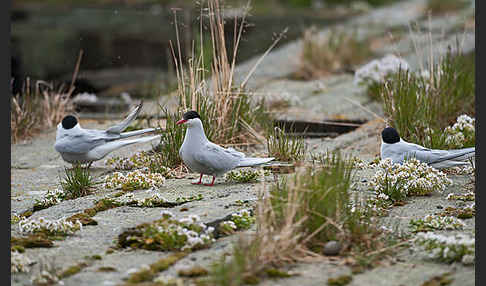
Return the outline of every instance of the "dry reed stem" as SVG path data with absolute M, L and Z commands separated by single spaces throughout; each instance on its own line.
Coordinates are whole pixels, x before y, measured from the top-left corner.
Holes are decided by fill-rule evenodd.
M 247 105 L 245 97 L 243 105 L 245 109 L 241 109 L 241 97 L 248 95 L 243 93 L 243 88 L 249 78 L 263 58 L 276 44 L 283 37 L 282 33 L 247 75 L 243 83 L 238 86 L 234 86 L 234 78 L 237 52 L 246 21 L 246 17 L 250 6 L 250 1 L 247 2 L 243 15 L 238 19 L 235 15 L 234 24 L 233 52 L 230 59 L 225 46 L 226 41 L 224 31 L 223 9 L 218 0 L 208 0 L 207 13 L 209 21 L 209 29 L 212 48 L 211 79 L 208 84 L 204 75 L 205 70 L 203 58 L 204 52 L 203 46 L 202 29 L 203 10 L 201 5 L 200 40 L 201 49 L 196 59 L 193 42 L 191 57 L 187 61 L 187 68 L 184 68 L 180 51 L 179 32 L 177 25 L 177 16 L 174 11 L 175 18 L 177 47 L 170 41 L 170 47 L 176 70 L 176 74 L 178 81 L 178 95 L 181 99 L 181 111 L 185 112 L 189 108 L 201 112 L 200 108 L 205 107 L 204 112 L 206 120 L 211 122 L 214 132 L 211 139 L 219 144 L 247 142 L 249 138 L 254 138 L 261 142 L 263 136 L 258 133 L 257 128 L 247 128 L 241 117 L 241 113 L 246 114 Z M 256 118 L 253 114 L 247 114 L 251 117 Z M 191 100 L 190 104 L 187 100 Z
M 68 113 L 73 111 L 73 106 L 70 98 L 75 89 L 74 84 L 78 73 L 83 51 L 81 50 L 78 57 L 70 86 L 67 90 L 63 84 L 56 90 L 53 85 L 42 80 L 37 80 L 32 91 L 30 78 L 26 78 L 23 88 L 21 93 L 13 96 L 11 102 L 12 108 L 11 113 L 11 143 L 15 143 L 22 139 L 29 138 L 41 130 L 46 128 L 50 128 L 56 125 Z

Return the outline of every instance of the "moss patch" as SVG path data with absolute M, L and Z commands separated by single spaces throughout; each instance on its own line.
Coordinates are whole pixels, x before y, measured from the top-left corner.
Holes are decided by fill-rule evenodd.
M 85 209 L 84 212 L 87 216 L 92 217 L 96 215 L 99 212 L 118 207 L 122 206 L 121 205 L 121 204 L 114 200 L 110 198 L 103 198 L 95 203 L 95 206 L 91 208 Z M 89 222 L 87 217 L 80 214 L 76 214 L 86 219 L 86 222 Z
M 439 213 L 440 216 L 453 216 L 462 219 L 467 219 L 471 218 L 475 216 L 475 209 L 473 208 L 462 208 L 446 207 L 443 212 Z
M 292 276 L 294 275 L 290 274 L 287 272 L 274 268 L 266 268 L 265 271 L 266 275 L 271 278 L 287 278 Z
M 447 272 L 443 274 L 442 275 L 434 276 L 430 279 L 424 282 L 421 286 L 443 286 L 448 285 L 452 283 L 453 279 L 449 277 L 452 274 L 449 272 Z
M 25 248 L 23 246 L 19 245 L 15 245 L 11 246 L 11 251 L 16 251 L 20 253 L 24 253 L 25 252 Z
M 176 252 L 150 265 L 149 269 L 144 269 L 138 272 L 134 273 L 128 278 L 127 283 L 137 283 L 149 281 L 156 277 L 157 274 L 167 269 L 181 259 L 185 257 L 189 253 L 185 252 Z
M 63 279 L 69 277 L 78 273 L 83 269 L 89 265 L 87 263 L 81 262 L 81 263 L 71 266 L 64 270 L 59 276 L 60 279 Z
M 12 248 L 18 246 L 25 248 L 35 248 L 44 247 L 46 248 L 54 246 L 52 240 L 46 237 L 45 235 L 41 234 L 33 234 L 35 235 L 30 235 L 27 237 L 11 237 L 11 246 Z
M 203 267 L 199 266 L 195 266 L 189 269 L 182 269 L 178 271 L 178 275 L 184 277 L 197 277 L 204 276 L 208 275 L 208 270 Z
M 24 218 L 28 218 L 29 217 L 33 214 L 33 210 L 27 210 L 23 212 L 20 214 L 20 217 Z
M 352 280 L 352 276 L 350 275 L 341 275 L 341 276 L 334 278 L 329 278 L 327 282 L 327 285 L 330 286 L 343 286 L 349 284 Z
M 83 226 L 90 225 L 96 225 L 98 224 L 96 220 L 92 219 L 91 216 L 84 212 L 83 213 L 79 213 L 72 216 L 66 220 L 74 223 L 77 220 L 79 220 Z
M 117 271 L 117 269 L 113 267 L 109 266 L 103 266 L 105 267 L 100 267 L 96 270 L 99 272 L 113 272 Z

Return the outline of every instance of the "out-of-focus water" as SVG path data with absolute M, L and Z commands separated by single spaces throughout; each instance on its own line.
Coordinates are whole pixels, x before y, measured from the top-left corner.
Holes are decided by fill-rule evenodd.
M 169 46 L 169 41 L 175 42 L 174 12 L 154 4 L 154 6 L 140 8 L 119 7 L 103 8 L 49 8 L 22 10 L 12 9 L 11 33 L 12 75 L 16 88 L 27 75 L 31 78 L 52 81 L 70 81 L 79 52 L 83 50 L 83 54 L 78 81 L 78 92 L 86 91 L 97 92 L 114 86 L 143 81 L 159 81 L 169 86 L 167 71 L 173 68 Z M 312 25 L 322 27 L 338 21 L 310 15 L 303 10 L 301 14 L 293 12 L 288 15 L 249 16 L 238 51 L 237 62 L 241 62 L 264 52 L 272 43 L 276 35 L 288 27 L 288 31 L 285 38 L 281 40 L 276 48 L 301 36 L 304 29 Z M 195 12 L 187 10 L 180 10 L 176 13 L 184 52 L 194 38 L 198 38 L 199 15 Z M 234 22 L 231 18 L 225 24 L 226 37 L 230 56 L 232 49 Z M 204 30 L 206 46 L 210 48 L 209 31 Z

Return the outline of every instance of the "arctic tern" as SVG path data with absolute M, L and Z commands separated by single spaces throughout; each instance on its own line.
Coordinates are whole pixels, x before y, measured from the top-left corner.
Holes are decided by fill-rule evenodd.
M 247 157 L 242 153 L 230 148 L 224 148 L 213 143 L 208 140 L 205 134 L 199 114 L 195 111 L 188 111 L 183 115 L 183 119 L 179 120 L 176 124 L 186 124 L 187 128 L 182 146 L 180 147 L 179 154 L 184 163 L 191 171 L 200 173 L 199 181 L 192 184 L 201 184 L 203 174 L 209 175 L 213 176 L 211 183 L 203 185 L 210 186 L 214 186 L 215 176 L 219 176 L 235 168 L 255 166 L 274 160 L 274 158 L 263 158 Z
M 131 111 L 127 117 L 123 121 L 104 130 L 88 129 L 83 129 L 74 115 L 66 115 L 63 119 L 57 126 L 56 141 L 54 147 L 56 151 L 60 153 L 64 161 L 74 164 L 81 164 L 88 163 L 90 167 L 92 162 L 102 159 L 111 152 L 125 146 L 137 143 L 148 142 L 155 139 L 160 138 L 160 135 L 150 136 L 124 140 L 119 140 L 126 138 L 158 130 L 155 128 L 150 128 L 127 132 L 123 132 L 129 125 L 139 114 L 143 105 L 142 101 L 135 109 Z
M 438 169 L 466 165 L 469 159 L 475 156 L 475 147 L 459 149 L 449 150 L 429 149 L 417 144 L 406 142 L 405 140 L 401 139 L 397 131 L 391 127 L 386 127 L 382 132 L 381 159 L 391 158 L 393 163 L 402 163 L 407 158 L 415 157 L 418 160 Z

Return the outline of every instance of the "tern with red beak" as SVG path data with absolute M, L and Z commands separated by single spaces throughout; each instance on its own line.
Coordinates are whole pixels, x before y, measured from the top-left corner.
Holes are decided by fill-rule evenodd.
M 247 157 L 242 153 L 230 148 L 224 148 L 213 143 L 208 140 L 205 134 L 199 114 L 195 111 L 188 111 L 183 115 L 183 119 L 179 120 L 176 124 L 186 124 L 187 128 L 184 140 L 179 152 L 179 154 L 187 167 L 194 172 L 200 173 L 200 177 L 198 182 L 192 184 L 202 184 L 202 177 L 204 174 L 213 176 L 211 183 L 203 185 L 210 186 L 214 186 L 215 176 L 220 176 L 229 171 L 241 167 L 248 167 L 260 165 L 274 160 L 274 158 L 263 158 Z

